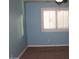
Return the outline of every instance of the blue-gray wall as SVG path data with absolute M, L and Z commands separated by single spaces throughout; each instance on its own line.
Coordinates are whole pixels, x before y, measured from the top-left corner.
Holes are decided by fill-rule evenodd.
M 22 4 L 22 0 L 9 0 L 9 55 L 12 59 L 12 57 L 16 57 L 21 53 L 24 48 L 25 46 L 26 48 L 27 43 L 25 39 L 25 35 L 24 37 L 25 34 L 24 31 L 25 31 L 23 27 L 23 21 L 22 23 L 23 17 L 23 13 Z
M 27 30 L 26 28 L 27 32 L 27 35 L 28 45 L 44 45 L 42 44 L 47 45 L 45 44 L 49 45 L 53 44 L 51 45 L 55 44 L 53 45 L 58 44 L 56 45 L 61 44 L 68 44 L 69 42 L 69 33 L 67 32 L 41 32 L 41 8 L 54 8 L 58 6 L 56 3 L 52 2 L 40 2 L 38 3 L 33 2 L 29 3 L 25 3 L 25 8 L 26 22 L 26 26 Z M 60 6 L 64 7 L 68 8 L 68 2 L 67 4 L 62 5 Z

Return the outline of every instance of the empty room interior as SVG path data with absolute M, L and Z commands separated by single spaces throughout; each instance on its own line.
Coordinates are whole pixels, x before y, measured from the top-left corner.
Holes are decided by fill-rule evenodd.
M 9 58 L 12 59 L 69 59 L 69 1 L 67 0 L 9 0 Z

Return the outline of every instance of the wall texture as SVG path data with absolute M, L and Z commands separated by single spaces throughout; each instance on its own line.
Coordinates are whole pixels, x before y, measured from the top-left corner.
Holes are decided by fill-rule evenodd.
M 40 2 L 34 3 L 36 2 L 33 2 L 29 3 L 25 3 L 25 8 L 26 22 L 26 26 L 27 30 L 26 28 L 27 33 L 28 45 L 53 45 L 58 44 L 56 45 L 61 44 L 68 44 L 69 42 L 69 33 L 67 32 L 41 32 L 41 8 L 54 8 L 58 6 L 56 3 L 52 2 Z M 68 8 L 68 3 L 66 4 L 62 4 L 61 7 L 66 8 Z
M 21 52 L 24 48 L 24 46 L 25 48 L 27 43 L 25 39 L 25 38 L 24 34 L 25 36 L 23 25 L 23 13 L 22 4 L 22 0 L 10 0 L 9 3 L 9 57 L 13 58 L 11 57 L 17 57 Z

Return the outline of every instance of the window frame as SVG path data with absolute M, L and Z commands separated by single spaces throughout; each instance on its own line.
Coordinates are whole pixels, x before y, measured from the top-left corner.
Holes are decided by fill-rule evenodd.
M 62 28 L 62 29 L 60 29 L 57 27 L 57 22 L 58 20 L 57 20 L 57 10 L 67 10 L 69 12 L 68 8 L 58 8 L 58 7 L 57 8 L 41 8 L 41 30 L 42 32 L 68 32 L 69 31 L 69 26 L 68 26 L 68 28 Z M 43 13 L 45 10 L 48 10 L 48 11 L 53 11 L 53 10 L 56 11 L 56 29 L 44 29 L 44 19 L 43 19 Z M 68 13 L 68 16 L 69 16 L 69 13 Z M 69 20 L 68 20 L 68 23 L 69 23 Z M 68 25 L 70 25 L 68 24 Z M 69 17 L 68 17 L 69 18 Z

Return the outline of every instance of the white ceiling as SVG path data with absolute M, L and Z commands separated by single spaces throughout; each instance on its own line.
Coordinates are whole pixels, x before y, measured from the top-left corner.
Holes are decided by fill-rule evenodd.
M 54 0 L 23 0 L 26 1 L 56 1 Z

